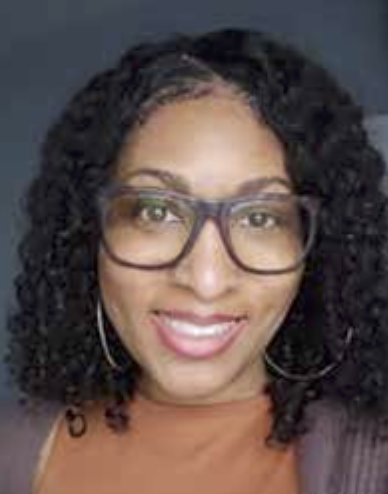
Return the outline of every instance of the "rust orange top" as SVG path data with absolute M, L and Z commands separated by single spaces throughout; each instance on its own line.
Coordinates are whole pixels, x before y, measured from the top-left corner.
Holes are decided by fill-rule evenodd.
M 265 443 L 271 424 L 268 398 L 263 396 L 242 401 L 209 405 L 187 406 L 153 402 L 140 395 L 130 404 L 131 424 L 129 431 L 120 434 L 114 433 L 105 425 L 101 410 L 96 409 L 88 415 L 88 429 L 85 435 L 75 440 L 68 435 L 65 419 L 61 422 L 48 459 L 38 485 L 37 494 L 196 494 L 297 494 L 299 490 L 294 447 L 269 446 Z

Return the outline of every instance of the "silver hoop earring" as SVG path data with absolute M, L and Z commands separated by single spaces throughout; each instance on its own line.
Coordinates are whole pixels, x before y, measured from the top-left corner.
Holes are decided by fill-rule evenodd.
M 283 368 L 273 360 L 266 350 L 264 351 L 263 356 L 264 361 L 272 371 L 281 377 L 291 381 L 306 382 L 318 380 L 326 376 L 339 366 L 343 359 L 345 354 L 349 347 L 353 339 L 354 333 L 353 327 L 349 327 L 344 341 L 344 345 L 340 355 L 332 362 L 320 370 L 306 374 L 293 373 L 288 371 Z
M 109 348 L 106 336 L 104 325 L 102 310 L 102 306 L 100 300 L 98 300 L 97 303 L 96 311 L 97 327 L 100 341 L 103 352 L 106 359 L 112 368 L 117 371 L 121 372 L 124 370 L 122 366 L 117 363 L 112 354 Z

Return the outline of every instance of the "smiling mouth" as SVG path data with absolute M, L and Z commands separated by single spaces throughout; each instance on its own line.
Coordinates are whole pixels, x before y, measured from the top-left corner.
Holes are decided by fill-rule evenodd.
M 244 316 L 234 317 L 224 315 L 200 316 L 194 314 L 178 312 L 170 312 L 158 311 L 153 313 L 151 320 L 154 327 L 162 344 L 171 351 L 179 356 L 194 359 L 207 359 L 226 351 L 235 341 L 246 325 L 248 318 Z

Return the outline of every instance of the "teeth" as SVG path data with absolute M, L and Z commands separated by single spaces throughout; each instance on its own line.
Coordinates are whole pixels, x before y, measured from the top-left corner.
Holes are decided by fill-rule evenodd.
M 171 329 L 177 333 L 195 337 L 206 337 L 219 336 L 225 333 L 231 329 L 235 322 L 229 322 L 213 324 L 205 326 L 200 326 L 190 323 L 164 317 L 165 322 Z

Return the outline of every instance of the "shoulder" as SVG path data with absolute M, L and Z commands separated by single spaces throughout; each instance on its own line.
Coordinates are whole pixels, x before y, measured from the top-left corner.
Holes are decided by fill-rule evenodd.
M 300 440 L 298 445 L 300 465 L 302 477 L 307 486 L 306 492 L 329 493 L 357 493 L 379 494 L 385 492 L 388 485 L 388 476 L 386 468 L 388 461 L 388 433 L 386 421 L 378 421 L 364 417 L 355 419 L 345 407 L 329 402 L 319 402 L 311 405 L 307 413 L 308 431 Z
M 7 492 L 7 494 L 26 494 L 30 492 L 34 474 L 40 455 L 41 450 L 61 410 L 61 405 L 50 403 L 42 403 L 32 406 L 23 405 L 16 400 L 9 400 L 0 404 L 0 480 L 1 492 Z
M 27 438 L 34 443 L 43 438 L 63 407 L 56 403 L 42 402 L 31 405 L 27 404 L 23 404 L 15 400 L 0 401 L 0 429 L 2 441 L 0 443 L 0 447 L 4 447 L 4 443 L 3 438 L 8 439 L 8 446 L 17 443 L 23 447 L 26 445 L 25 441 Z

